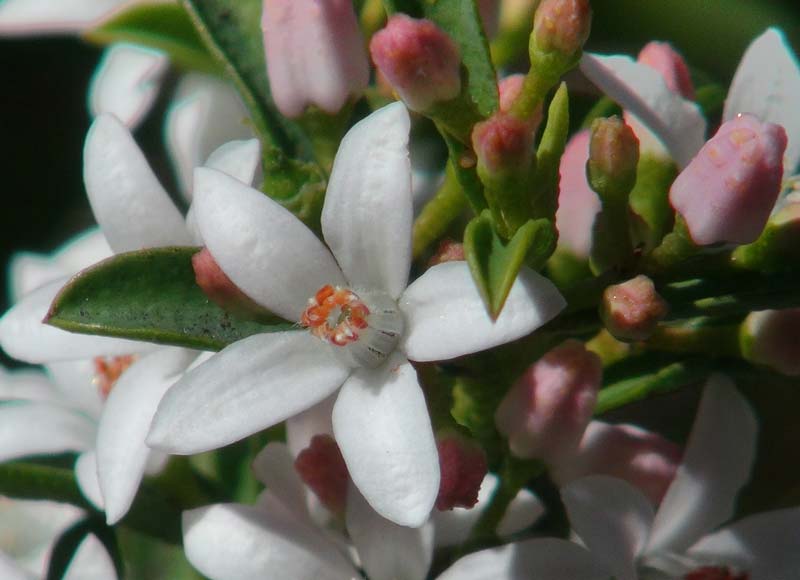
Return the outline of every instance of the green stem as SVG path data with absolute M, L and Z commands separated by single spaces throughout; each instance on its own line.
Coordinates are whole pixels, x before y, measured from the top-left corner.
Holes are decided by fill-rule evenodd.
M 414 223 L 412 235 L 412 251 L 414 259 L 419 258 L 426 248 L 443 234 L 449 226 L 467 206 L 466 200 L 451 164 L 448 164 L 444 182 L 434 196 L 424 207 Z
M 653 335 L 646 342 L 648 348 L 660 351 L 682 353 L 701 353 L 713 356 L 740 356 L 738 325 L 707 325 L 705 326 L 663 326 L 657 329 Z

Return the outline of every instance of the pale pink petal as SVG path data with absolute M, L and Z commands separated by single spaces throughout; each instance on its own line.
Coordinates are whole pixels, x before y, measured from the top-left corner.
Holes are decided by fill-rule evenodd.
M 271 442 L 258 454 L 253 462 L 252 468 L 255 475 L 266 487 L 269 492 L 283 503 L 292 513 L 301 518 L 308 518 L 308 513 L 303 483 L 294 467 L 295 458 L 284 443 Z
M 586 175 L 586 162 L 588 162 L 590 130 L 584 130 L 575 134 L 568 142 L 560 161 L 559 173 L 560 177 L 558 204 L 556 215 L 556 223 L 559 235 L 559 242 L 580 258 L 587 259 L 591 250 L 593 223 L 601 208 L 599 197 L 590 187 Z
M 0 4 L 0 35 L 19 35 L 75 33 L 91 26 L 123 4 L 127 0 L 6 0 Z

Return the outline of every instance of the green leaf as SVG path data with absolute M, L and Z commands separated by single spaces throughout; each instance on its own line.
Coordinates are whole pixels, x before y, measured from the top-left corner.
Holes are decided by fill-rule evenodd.
M 443 130 L 442 135 L 447 146 L 449 155 L 449 164 L 452 168 L 459 183 L 474 212 L 479 213 L 488 207 L 484 194 L 483 185 L 478 176 L 476 167 L 477 162 L 473 152 L 467 147 Z
M 71 332 L 119 337 L 206 350 L 217 350 L 253 334 L 291 329 L 292 325 L 276 317 L 259 322 L 240 320 L 211 302 L 196 284 L 191 259 L 197 248 L 175 247 L 143 250 L 114 256 L 76 275 L 61 291 L 54 301 L 46 319 L 47 323 Z
M 468 223 L 464 235 L 464 251 L 473 277 L 490 314 L 495 318 L 499 315 L 515 279 L 526 259 L 539 267 L 550 254 L 555 244 L 555 232 L 549 219 L 530 220 L 518 230 L 508 243 L 504 243 L 495 230 L 490 213 L 487 209 Z
M 102 22 L 98 26 L 83 33 L 83 37 L 88 41 L 101 44 L 107 44 L 119 42 L 129 42 L 160 50 L 168 54 L 173 62 L 181 66 L 206 72 L 217 73 L 222 70 L 209 53 L 196 31 L 185 10 L 180 5 L 160 3 L 138 3 L 113 14 L 112 17 Z
M 266 71 L 262 35 L 260 25 L 262 4 L 261 0 L 181 0 L 200 37 L 213 57 L 217 60 L 236 87 L 250 113 L 255 129 L 265 146 L 271 145 L 279 148 L 289 155 L 295 155 L 302 140 L 301 133 L 288 121 L 279 114 L 272 103 Z
M 434 22 L 441 28 L 446 31 L 459 46 L 463 63 L 468 73 L 466 91 L 482 116 L 488 117 L 498 109 L 498 98 L 496 75 L 475 0 L 383 0 L 388 13 L 403 12 L 415 17 L 424 17 Z
M 549 106 L 547 120 L 537 151 L 536 179 L 535 177 L 536 191 L 533 203 L 534 216 L 554 219 L 558 201 L 560 160 L 565 148 L 568 137 L 569 127 L 569 97 L 566 84 L 562 83 L 556 92 Z

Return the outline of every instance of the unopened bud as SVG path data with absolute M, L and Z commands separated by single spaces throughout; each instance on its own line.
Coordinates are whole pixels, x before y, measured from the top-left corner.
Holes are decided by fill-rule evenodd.
M 625 341 L 633 341 L 644 340 L 651 335 L 660 321 L 666 316 L 668 309 L 667 303 L 656 291 L 652 280 L 646 276 L 640 275 L 634 278 L 622 283 L 609 286 L 604 290 L 601 308 L 601 316 L 608 330 L 615 338 Z
M 490 38 L 494 37 L 497 33 L 499 24 L 500 8 L 500 0 L 477 0 L 477 5 L 486 36 Z
M 655 506 L 660 503 L 671 483 L 680 464 L 682 453 L 679 447 L 657 434 L 632 425 L 613 425 L 599 421 L 592 421 L 587 428 L 576 455 L 572 457 L 564 457 L 555 467 L 551 473 L 557 484 L 563 485 L 575 479 L 589 475 L 606 475 L 622 479 L 641 490 Z
M 759 122 L 753 115 L 740 115 L 734 119 L 723 124 L 713 138 L 707 142 L 685 169 L 677 177 L 670 190 L 670 202 L 684 219 L 693 242 L 701 246 L 723 242 L 745 244 L 755 241 L 763 230 L 780 191 L 783 169 L 783 157 L 787 142 L 785 130 L 779 125 Z
M 532 47 L 541 52 L 557 52 L 565 56 L 574 56 L 580 52 L 590 33 L 591 19 L 591 10 L 588 0 L 543 0 L 535 12 L 533 32 L 531 38 Z
M 682 57 L 669 43 L 653 41 L 643 47 L 638 56 L 637 61 L 659 72 L 670 90 L 688 99 L 694 99 L 695 93 L 688 67 Z
M 342 454 L 335 440 L 329 435 L 314 435 L 311 440 L 309 446 L 298 454 L 294 464 L 296 470 L 301 479 L 314 493 L 325 507 L 334 513 L 340 514 L 344 513 L 347 495 L 349 476 Z
M 487 459 L 484 450 L 475 442 L 454 432 L 447 432 L 438 434 L 437 439 L 441 477 L 440 487 L 435 506 L 440 511 L 450 510 L 456 507 L 471 508 L 477 503 L 481 484 L 488 471 Z
M 453 261 L 464 261 L 466 258 L 463 244 L 449 239 L 443 239 L 440 243 L 436 251 L 429 261 L 429 267 L 443 263 Z
M 792 198 L 794 194 L 790 194 L 777 202 L 775 210 L 769 219 L 763 232 L 755 242 L 737 247 L 733 253 L 731 259 L 737 266 L 751 270 L 768 271 L 774 271 L 784 269 L 786 264 L 796 263 L 800 258 L 800 201 Z
M 559 235 L 559 244 L 564 246 L 578 258 L 588 259 L 591 250 L 593 225 L 601 206 L 599 196 L 591 189 L 586 176 L 586 166 L 589 156 L 590 131 L 586 129 L 575 134 L 567 144 L 560 161 L 559 172 L 560 177 L 559 186 L 558 209 L 556 213 L 556 223 Z
M 636 169 L 639 157 L 639 142 L 632 129 L 618 117 L 614 117 L 598 119 L 592 124 L 587 171 L 588 178 L 594 190 L 598 192 L 605 202 L 605 196 L 612 195 L 617 198 L 622 197 L 626 198 L 635 183 L 636 177 Z
M 263 0 L 262 29 L 264 33 L 264 44 L 270 88 L 274 102 L 284 116 L 299 117 L 309 105 L 314 105 L 331 114 L 338 113 L 350 98 L 360 95 L 369 82 L 369 65 L 364 48 L 364 43 L 352 4 L 349 0 Z
M 534 133 L 529 123 L 509 114 L 498 113 L 486 120 L 475 125 L 472 134 L 472 146 L 478 158 L 479 170 L 489 175 L 501 174 L 511 172 L 527 172 L 534 158 Z
M 503 78 L 498 84 L 499 102 L 499 109 L 501 113 L 511 113 L 515 102 L 523 94 L 526 76 L 522 74 L 514 74 Z M 529 116 L 524 117 L 531 127 L 531 131 L 535 133 L 543 118 L 543 103 L 539 102 L 533 109 Z
M 213 302 L 227 311 L 247 319 L 254 319 L 264 315 L 270 315 L 263 308 L 242 292 L 230 279 L 220 267 L 206 247 L 192 256 L 192 265 L 195 275 L 196 282 L 206 296 Z
M 526 458 L 539 458 L 549 463 L 556 461 L 559 456 L 573 453 L 579 442 L 593 414 L 602 377 L 602 365 L 598 356 L 586 350 L 583 344 L 575 340 L 568 340 L 549 352 L 527 370 L 506 395 L 496 411 L 495 422 L 499 432 L 509 438 L 510 451 L 516 456 Z
M 389 19 L 385 28 L 376 33 L 370 41 L 370 52 L 375 65 L 410 109 L 418 111 L 427 111 L 433 104 L 454 99 L 461 91 L 460 69 L 461 59 L 458 47 L 451 38 L 431 21 L 424 19 L 415 19 L 403 14 L 396 14 Z
M 800 376 L 800 309 L 785 309 L 754 312 L 748 315 L 742 326 L 740 337 L 742 354 L 744 358 L 756 363 L 765 365 L 787 376 Z

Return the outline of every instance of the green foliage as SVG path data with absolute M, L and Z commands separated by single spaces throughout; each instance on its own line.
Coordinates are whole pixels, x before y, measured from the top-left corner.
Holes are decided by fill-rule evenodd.
M 114 256 L 80 273 L 70 281 L 55 299 L 47 318 L 48 323 L 68 331 L 133 339 L 206 350 L 218 350 L 233 342 L 254 334 L 291 329 L 290 324 L 276 317 L 263 323 L 237 319 L 211 302 L 196 284 L 190 258 L 198 248 L 179 247 L 142 250 Z

